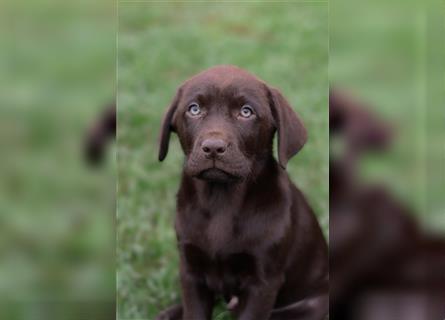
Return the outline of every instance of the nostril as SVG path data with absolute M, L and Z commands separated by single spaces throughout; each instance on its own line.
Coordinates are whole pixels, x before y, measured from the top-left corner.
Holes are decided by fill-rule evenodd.
M 209 153 L 210 151 L 211 150 L 207 147 L 206 146 L 202 147 L 202 149 L 205 153 Z
M 226 148 L 224 147 L 220 147 L 216 149 L 217 153 L 221 154 L 225 152 Z

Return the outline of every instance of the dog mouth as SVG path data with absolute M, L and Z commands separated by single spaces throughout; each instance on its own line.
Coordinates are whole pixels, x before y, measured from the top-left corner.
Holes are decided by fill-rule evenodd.
M 212 168 L 206 169 L 200 172 L 197 176 L 198 179 L 209 181 L 225 183 L 230 182 L 236 181 L 240 179 L 240 177 L 227 172 L 221 169 L 214 167 Z

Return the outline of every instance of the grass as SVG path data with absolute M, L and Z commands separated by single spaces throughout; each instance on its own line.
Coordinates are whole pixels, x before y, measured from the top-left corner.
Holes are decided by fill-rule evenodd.
M 157 137 L 162 115 L 179 85 L 190 76 L 208 67 L 219 64 L 235 64 L 252 72 L 272 85 L 279 87 L 305 122 L 309 133 L 309 141 L 303 150 L 289 163 L 288 170 L 295 183 L 306 193 L 327 235 L 328 223 L 328 41 L 327 3 L 289 3 L 285 4 L 259 3 L 162 3 L 120 2 L 119 8 L 118 53 L 118 138 L 117 249 L 118 319 L 152 319 L 162 309 L 179 300 L 178 263 L 173 225 L 175 209 L 175 194 L 177 190 L 183 157 L 176 137 L 174 137 L 166 160 L 162 164 L 157 161 Z M 215 319 L 228 319 L 221 308 L 215 312 Z
M 87 9 L 79 3 L 52 4 L 49 9 L 47 1 L 36 1 L 8 3 L 2 8 L 3 19 L 10 27 L 1 29 L 3 47 L 0 53 L 0 141 L 3 150 L 0 163 L 0 319 L 104 319 L 99 314 L 104 308 L 108 316 L 113 303 L 115 283 L 114 260 L 114 191 L 116 163 L 110 156 L 105 167 L 100 170 L 91 170 L 85 166 L 82 155 L 82 144 L 87 129 L 113 95 L 112 83 L 114 59 L 110 53 L 114 40 L 111 21 L 100 4 L 90 5 Z
M 443 192 L 444 188 L 443 151 L 443 127 L 440 123 L 444 116 L 443 73 L 444 67 L 443 58 L 444 48 L 438 32 L 443 30 L 443 4 L 424 2 L 375 0 L 364 4 L 352 1 L 341 1 L 332 7 L 330 14 L 330 35 L 329 76 L 332 84 L 345 90 L 366 104 L 383 119 L 392 125 L 394 134 L 391 149 L 383 154 L 367 155 L 363 160 L 360 170 L 364 179 L 369 182 L 377 182 L 386 186 L 399 198 L 412 209 L 422 222 L 439 232 L 445 229 Z

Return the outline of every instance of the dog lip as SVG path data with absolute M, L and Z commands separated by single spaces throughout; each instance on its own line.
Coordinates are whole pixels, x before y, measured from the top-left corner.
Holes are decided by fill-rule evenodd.
M 222 169 L 218 168 L 214 166 L 214 167 L 209 168 L 205 169 L 198 173 L 197 178 L 204 180 L 219 182 L 228 182 L 238 180 L 241 178 L 228 172 Z

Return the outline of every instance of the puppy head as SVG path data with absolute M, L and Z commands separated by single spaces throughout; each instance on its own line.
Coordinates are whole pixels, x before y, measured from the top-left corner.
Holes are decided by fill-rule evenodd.
M 245 179 L 252 174 L 255 163 L 266 159 L 272 155 L 273 137 L 276 131 L 278 136 L 278 156 L 280 165 L 284 168 L 290 158 L 300 150 L 306 141 L 306 131 L 301 121 L 278 90 L 270 87 L 250 73 L 233 66 L 217 66 L 198 74 L 187 81 L 179 88 L 164 118 L 160 136 L 159 160 L 163 161 L 168 151 L 169 138 L 171 130 L 177 133 L 186 158 L 185 173 L 191 176 L 207 180 L 227 182 Z

